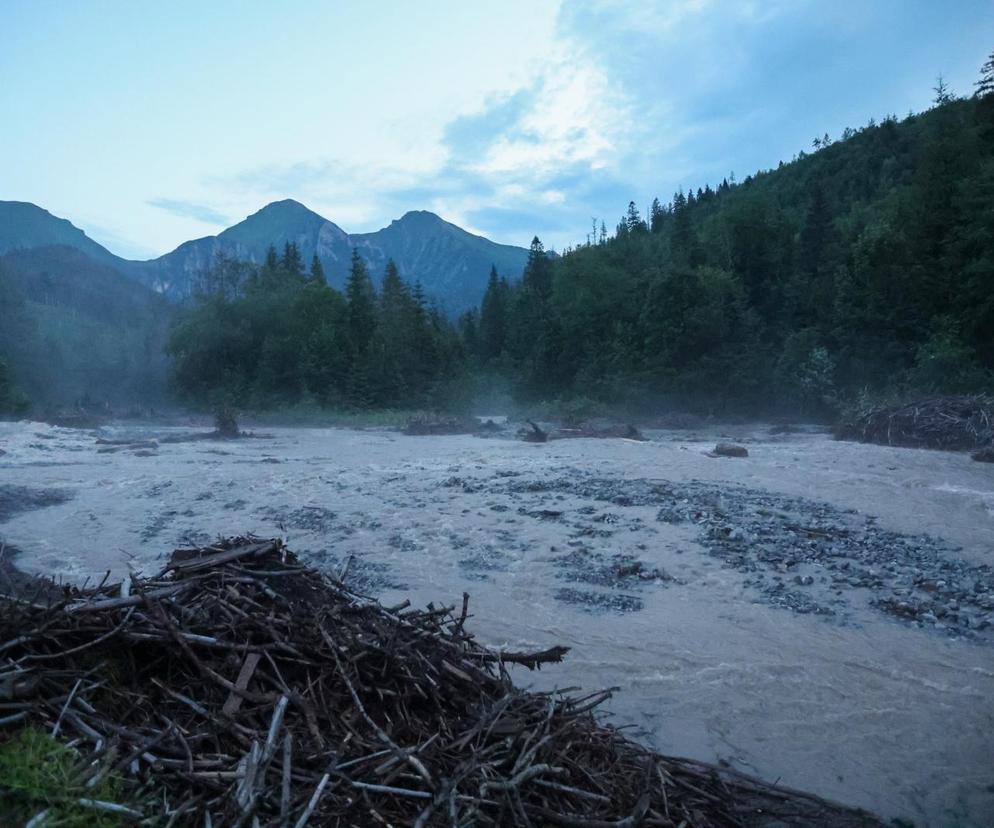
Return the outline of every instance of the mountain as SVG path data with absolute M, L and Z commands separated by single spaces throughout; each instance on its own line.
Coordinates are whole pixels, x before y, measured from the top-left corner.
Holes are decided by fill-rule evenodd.
M 393 258 L 403 279 L 411 284 L 420 282 L 426 295 L 454 314 L 475 306 L 483 294 L 491 266 L 496 266 L 499 274 L 513 280 L 521 276 L 528 254 L 526 249 L 497 243 L 468 232 L 428 211 L 411 211 L 378 232 L 351 234 L 298 202 L 290 199 L 272 203 L 219 234 L 185 242 L 169 253 L 149 261 L 130 261 L 114 255 L 67 221 L 27 202 L 0 202 L 0 253 L 55 245 L 76 248 L 96 262 L 109 266 L 172 300 L 179 301 L 191 293 L 199 275 L 221 254 L 261 263 L 270 244 L 280 251 L 287 242 L 295 242 L 307 266 L 315 253 L 323 265 L 329 284 L 340 289 L 345 285 L 354 246 L 366 262 L 375 281 L 379 283 L 387 261 Z
M 0 255 L 12 251 L 51 246 L 66 246 L 80 250 L 94 260 L 116 267 L 126 267 L 129 263 L 111 253 L 67 220 L 54 216 L 46 210 L 28 202 L 0 201 Z
M 491 265 L 509 279 L 519 278 L 529 254 L 522 248 L 498 244 L 470 233 L 427 211 L 412 211 L 377 232 L 351 235 L 295 200 L 283 200 L 267 206 L 218 235 L 187 242 L 170 253 L 146 263 L 134 263 L 132 272 L 137 278 L 171 298 L 180 298 L 189 294 L 197 276 L 220 253 L 261 263 L 271 243 L 280 251 L 286 242 L 295 242 L 306 264 L 316 253 L 323 266 L 329 285 L 341 289 L 347 279 L 353 247 L 357 248 L 377 283 L 389 258 L 396 262 L 402 278 L 410 284 L 420 282 L 426 294 L 439 302 L 443 308 L 456 313 L 476 305 L 485 288 Z
M 138 279 L 169 298 L 179 300 L 190 294 L 200 273 L 207 269 L 219 254 L 259 263 L 263 260 L 269 246 L 273 245 L 281 252 L 284 245 L 290 241 L 297 245 L 305 263 L 309 264 L 313 255 L 317 253 L 332 284 L 340 288 L 345 281 L 332 277 L 346 271 L 351 255 L 351 244 L 346 233 L 334 224 L 294 200 L 286 200 L 272 203 L 219 234 L 185 242 L 171 252 L 150 261 L 133 263 L 131 272 Z
M 474 235 L 430 212 L 411 211 L 378 232 L 354 235 L 350 238 L 377 277 L 381 275 L 388 259 L 393 259 L 406 282 L 420 281 L 427 294 L 438 298 L 447 309 L 458 312 L 477 305 L 485 289 L 491 266 L 495 266 L 500 274 L 511 279 L 519 278 L 527 261 L 528 251 L 519 247 L 497 244 L 483 237 Z M 326 264 L 326 272 L 332 273 Z

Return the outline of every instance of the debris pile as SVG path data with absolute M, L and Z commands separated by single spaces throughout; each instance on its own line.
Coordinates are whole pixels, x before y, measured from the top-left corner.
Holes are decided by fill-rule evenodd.
M 481 431 L 489 431 L 473 418 L 449 417 L 438 418 L 427 416 L 409 418 L 402 433 L 411 436 L 428 436 L 472 434 Z
M 586 695 L 526 692 L 513 686 L 506 665 L 538 666 L 562 660 L 566 647 L 531 653 L 497 652 L 479 645 L 467 630 L 468 606 L 412 609 L 405 603 L 390 609 L 352 592 L 342 582 L 305 567 L 280 543 L 248 537 L 177 552 L 159 575 L 85 589 L 65 588 L 0 599 L 0 737 L 26 725 L 56 731 L 95 763 L 139 779 L 161 812 L 142 814 L 133 804 L 100 803 L 126 820 L 158 819 L 171 825 L 463 825 L 656 826 L 879 825 L 874 817 L 703 763 L 663 757 L 628 740 L 593 715 L 610 690 Z
M 984 395 L 939 396 L 907 404 L 858 411 L 837 427 L 836 438 L 897 446 L 953 450 L 971 450 L 994 446 L 994 398 Z
M 644 435 L 633 425 L 629 423 L 594 423 L 582 423 L 570 426 L 565 425 L 557 429 L 550 435 L 549 439 L 562 439 L 585 438 L 605 439 L 618 438 L 639 441 L 646 441 Z

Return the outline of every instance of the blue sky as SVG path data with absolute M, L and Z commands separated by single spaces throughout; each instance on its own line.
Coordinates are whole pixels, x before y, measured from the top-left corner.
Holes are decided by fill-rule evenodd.
M 215 233 L 272 200 L 294 197 L 352 233 L 375 230 L 409 210 L 426 209 L 498 241 L 526 245 L 535 233 L 556 248 L 583 240 L 594 216 L 614 225 L 631 198 L 644 206 L 654 197 L 771 167 L 810 146 L 813 136 L 926 107 L 940 72 L 956 93 L 967 94 L 994 42 L 994 5 L 990 1 L 708 0 L 554 2 L 550 0 L 382 2 L 183 0 L 159 3 L 112 0 L 0 0 L 0 199 L 29 200 L 69 219 L 118 254 L 139 259 L 165 253 L 186 239 Z

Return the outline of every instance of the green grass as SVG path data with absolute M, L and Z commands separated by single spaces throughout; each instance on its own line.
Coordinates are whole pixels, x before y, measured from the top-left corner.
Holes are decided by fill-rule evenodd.
M 125 805 L 125 783 L 118 777 L 107 775 L 92 788 L 87 788 L 81 780 L 87 765 L 76 751 L 39 730 L 27 727 L 0 744 L 0 826 L 23 824 L 42 811 L 49 811 L 43 825 L 64 828 L 109 828 L 123 824 L 121 817 L 77 804 L 77 800 L 83 798 Z

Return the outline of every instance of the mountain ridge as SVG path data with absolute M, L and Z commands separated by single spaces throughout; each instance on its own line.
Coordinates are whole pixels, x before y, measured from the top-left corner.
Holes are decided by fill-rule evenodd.
M 315 254 L 323 266 L 329 285 L 341 289 L 347 279 L 353 248 L 358 249 L 376 282 L 380 279 L 387 261 L 393 258 L 405 282 L 419 282 L 427 295 L 453 314 L 475 306 L 483 292 L 491 266 L 510 279 L 519 278 L 527 260 L 527 249 L 497 243 L 462 228 L 427 210 L 411 210 L 378 231 L 351 234 L 297 200 L 285 199 L 272 202 L 217 234 L 186 241 L 169 252 L 149 260 L 127 260 L 112 253 L 69 222 L 29 202 L 0 201 L 0 252 L 52 245 L 74 246 L 104 264 L 108 264 L 173 301 L 181 301 L 193 292 L 199 274 L 221 254 L 260 263 L 271 244 L 279 250 L 288 242 L 296 244 L 306 265 Z

